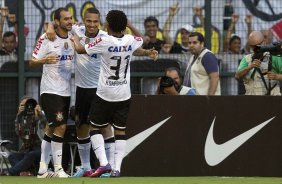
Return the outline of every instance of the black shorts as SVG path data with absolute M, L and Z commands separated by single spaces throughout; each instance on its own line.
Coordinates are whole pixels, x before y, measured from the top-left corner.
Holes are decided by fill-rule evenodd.
M 98 96 L 97 97 L 95 101 L 95 108 L 90 110 L 90 121 L 91 125 L 98 128 L 102 128 L 107 126 L 110 122 L 115 129 L 124 130 L 126 129 L 126 124 L 129 111 L 130 107 L 131 99 L 125 101 L 115 102 L 109 102 L 104 100 Z
M 75 110 L 75 121 L 77 126 L 79 126 L 82 124 L 89 124 L 89 113 L 91 108 L 94 108 L 94 101 L 97 97 L 96 93 L 97 89 L 98 88 L 85 88 L 77 87 L 76 89 L 76 93 Z
M 67 122 L 69 111 L 70 101 L 70 97 L 58 96 L 60 95 L 53 94 L 49 94 L 45 93 L 41 95 L 41 99 L 42 109 L 44 110 L 46 117 L 48 121 L 48 125 L 51 126 L 56 126 L 54 127 L 64 124 L 68 123 Z

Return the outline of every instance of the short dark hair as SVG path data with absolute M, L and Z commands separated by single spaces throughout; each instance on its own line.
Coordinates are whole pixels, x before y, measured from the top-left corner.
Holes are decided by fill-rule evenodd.
M 241 43 L 241 38 L 239 36 L 235 35 L 231 37 L 229 41 L 229 45 L 230 47 L 231 43 L 235 41 L 235 40 L 239 40 Z
M 16 34 L 14 32 L 8 31 L 3 34 L 3 38 L 13 36 L 16 38 Z
M 170 68 L 166 68 L 165 71 L 164 75 L 167 76 L 167 72 L 176 71 L 181 81 L 182 84 L 182 76 L 179 68 L 175 67 L 168 67 Z
M 157 18 L 153 16 L 151 16 L 147 17 L 144 21 L 144 26 L 145 28 L 145 24 L 149 22 L 155 22 L 158 28 L 159 24 L 159 22 Z
M 189 37 L 193 37 L 197 36 L 197 38 L 200 43 L 204 43 L 205 42 L 205 38 L 204 37 L 201 33 L 197 32 L 192 32 L 189 36 Z
M 109 27 L 113 32 L 117 32 L 117 33 L 121 32 L 125 30 L 127 25 L 127 17 L 123 11 L 117 10 L 112 10 L 110 11 L 109 11 L 106 17 L 106 19 L 108 23 Z
M 61 8 L 56 9 L 54 13 L 54 20 L 60 20 L 61 16 L 60 12 L 61 13 L 63 11 L 68 11 L 68 9 L 63 7 L 59 7 Z
M 100 13 L 98 9 L 94 7 L 93 7 L 86 9 L 86 10 L 83 16 L 84 16 L 84 18 L 87 13 L 91 13 L 100 15 Z

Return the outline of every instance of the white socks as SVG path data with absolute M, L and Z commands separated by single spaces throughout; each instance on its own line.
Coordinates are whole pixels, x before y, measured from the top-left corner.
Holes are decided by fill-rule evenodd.
M 80 157 L 82 169 L 83 168 L 87 170 L 90 170 L 91 169 L 90 160 L 90 147 L 91 149 L 90 137 L 86 137 L 88 138 L 77 138 L 78 140 L 78 150 Z
M 121 167 L 121 164 L 125 154 L 126 144 L 126 140 L 115 140 L 115 154 L 114 152 L 115 159 L 114 170 L 120 171 Z
M 41 154 L 40 165 L 38 173 L 42 174 L 46 172 L 48 170 L 48 166 L 51 158 L 50 153 L 51 155 L 51 137 L 50 137 L 45 134 L 43 140 L 41 144 Z
M 52 155 L 52 156 L 54 164 L 54 171 L 56 172 L 60 169 L 62 168 L 62 150 L 63 138 L 58 136 L 54 134 L 53 135 L 51 143 Z
M 106 156 L 105 149 L 104 140 L 102 134 L 93 134 L 95 135 L 91 135 L 91 140 L 92 146 L 96 156 L 98 159 L 100 163 L 100 166 L 104 166 L 108 164 L 108 161 Z
M 110 138 L 105 139 L 105 148 L 107 159 L 112 168 L 114 168 L 114 162 L 115 158 L 114 160 L 115 146 L 115 141 L 114 137 L 110 137 Z

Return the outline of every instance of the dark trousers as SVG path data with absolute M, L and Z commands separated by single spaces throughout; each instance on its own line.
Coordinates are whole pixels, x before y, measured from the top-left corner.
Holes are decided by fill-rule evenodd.
M 16 153 L 11 153 L 8 158 L 10 163 L 12 167 L 9 170 L 9 174 L 14 175 L 19 175 L 20 173 L 20 172 L 29 170 L 34 164 L 37 165 L 39 164 L 40 160 L 41 152 L 40 148 L 27 152 L 23 153 L 18 152 Z

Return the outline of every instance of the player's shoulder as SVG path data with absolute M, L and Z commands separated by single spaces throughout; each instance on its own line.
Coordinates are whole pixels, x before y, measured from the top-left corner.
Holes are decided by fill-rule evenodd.
M 102 30 L 99 30 L 98 35 L 104 36 L 109 34 L 108 33 Z
M 88 48 L 91 48 L 97 45 L 104 46 L 110 45 L 108 44 L 111 42 L 108 35 L 105 36 L 99 37 L 94 38 L 96 39 L 94 40 L 88 44 Z
M 49 40 L 45 32 L 44 34 L 43 34 L 38 38 L 37 42 L 43 44 L 41 43 L 45 43 L 49 42 Z
M 47 45 L 49 45 L 47 44 L 52 42 L 50 41 L 49 41 L 45 33 L 41 35 L 38 39 L 34 48 L 33 53 L 34 58 L 36 55 L 36 58 L 38 54 L 48 47 Z
M 140 37 L 128 34 L 125 34 L 124 37 L 128 39 L 130 39 L 134 41 L 141 42 L 143 41 L 142 37 Z

